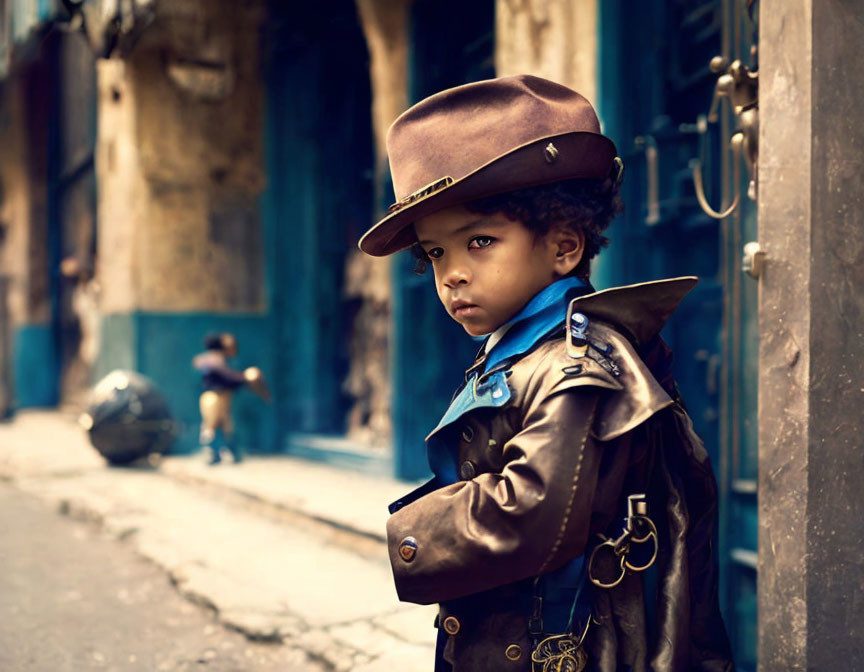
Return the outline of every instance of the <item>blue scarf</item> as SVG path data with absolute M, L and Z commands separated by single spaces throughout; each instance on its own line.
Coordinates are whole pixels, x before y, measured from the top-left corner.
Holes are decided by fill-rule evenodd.
M 531 350 L 540 338 L 546 335 L 565 320 L 567 308 L 572 299 L 592 291 L 591 287 L 581 279 L 574 277 L 567 277 L 550 284 L 533 297 L 524 308 L 500 328 L 508 327 L 501 339 L 486 354 L 484 371 L 490 371 L 503 362 L 519 356 Z M 487 335 L 473 338 L 478 341 L 488 339 Z
M 457 392 L 437 426 L 427 438 L 427 442 L 443 428 L 450 425 L 467 412 L 482 407 L 499 407 L 507 403 L 510 397 L 510 391 L 506 381 L 505 370 L 511 362 L 534 348 L 538 341 L 565 321 L 568 305 L 573 298 L 592 291 L 591 286 L 576 277 L 570 277 L 555 282 L 543 289 L 515 316 L 505 324 L 508 329 L 486 355 L 485 361 L 469 369 L 465 382 Z M 450 451 L 433 441 L 427 447 L 430 466 L 433 472 L 446 483 L 458 481 L 456 466 Z M 481 385 L 474 385 L 482 373 Z M 489 337 L 475 337 L 476 341 Z

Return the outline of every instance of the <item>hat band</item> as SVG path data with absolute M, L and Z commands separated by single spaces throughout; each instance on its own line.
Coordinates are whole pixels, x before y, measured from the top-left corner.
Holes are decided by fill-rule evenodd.
M 391 213 L 396 212 L 404 207 L 429 196 L 450 186 L 454 183 L 454 179 L 450 176 L 445 176 L 430 183 L 388 207 L 387 213 Z

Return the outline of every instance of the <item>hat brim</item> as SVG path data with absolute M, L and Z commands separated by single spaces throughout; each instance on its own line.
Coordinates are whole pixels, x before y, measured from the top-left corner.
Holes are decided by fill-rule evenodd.
M 610 176 L 617 152 L 614 143 L 606 136 L 589 132 L 572 132 L 537 139 L 496 158 L 448 186 L 405 206 L 386 216 L 366 232 L 359 242 L 360 250 L 372 256 L 386 256 L 410 247 L 417 240 L 411 226 L 418 219 L 443 209 L 497 194 L 568 179 L 604 179 Z M 557 155 L 550 163 L 545 149 L 551 141 L 557 151 Z

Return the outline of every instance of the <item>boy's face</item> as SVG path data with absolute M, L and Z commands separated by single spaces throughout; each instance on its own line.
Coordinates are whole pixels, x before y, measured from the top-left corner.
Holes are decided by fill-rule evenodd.
M 455 206 L 421 218 L 414 225 L 418 241 L 431 260 L 438 295 L 448 313 L 473 337 L 490 333 L 513 317 L 542 289 L 569 273 L 580 261 L 585 240 L 577 233 L 557 228 L 540 238 L 520 222 L 511 220 L 502 214 L 485 215 L 472 213 L 462 206 Z

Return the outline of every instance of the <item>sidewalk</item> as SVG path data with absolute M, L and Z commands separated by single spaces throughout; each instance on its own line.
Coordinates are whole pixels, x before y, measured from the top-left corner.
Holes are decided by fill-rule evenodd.
M 400 604 L 394 592 L 384 539 L 387 505 L 412 486 L 395 480 L 344 471 L 326 465 L 289 457 L 250 458 L 239 465 L 206 466 L 203 456 L 166 458 L 151 468 L 109 468 L 71 418 L 55 411 L 20 412 L 12 423 L 0 423 L 0 477 L 47 501 L 63 513 L 92 520 L 165 570 L 179 591 L 190 599 L 214 609 L 222 623 L 256 639 L 276 641 L 305 652 L 312 668 L 368 672 L 431 669 L 435 634 L 432 624 L 436 608 Z

